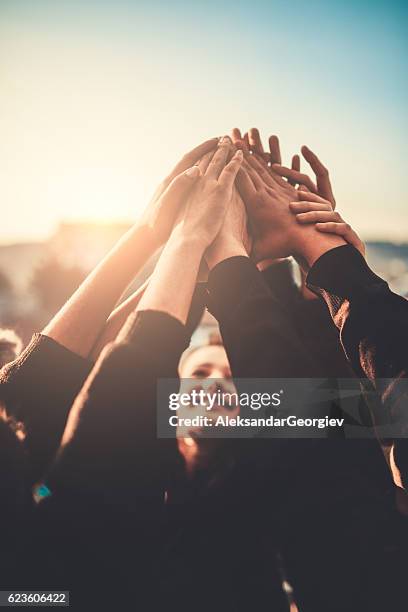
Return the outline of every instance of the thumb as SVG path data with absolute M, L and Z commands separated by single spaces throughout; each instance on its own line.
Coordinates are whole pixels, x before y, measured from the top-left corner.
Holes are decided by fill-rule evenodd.
M 170 200 L 176 201 L 185 196 L 191 189 L 201 174 L 199 167 L 195 165 L 175 177 L 167 187 L 162 197 L 165 201 Z

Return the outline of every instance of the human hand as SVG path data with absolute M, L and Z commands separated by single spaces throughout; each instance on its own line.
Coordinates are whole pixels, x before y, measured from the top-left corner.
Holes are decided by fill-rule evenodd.
M 279 139 L 276 135 L 269 136 L 269 152 L 264 151 L 264 149 L 258 128 L 252 128 L 242 136 L 241 131 L 237 128 L 233 128 L 231 135 L 232 140 L 235 146 L 242 149 L 247 152 L 251 152 L 256 155 L 262 162 L 268 166 L 271 173 L 273 174 L 271 167 L 273 163 L 281 164 L 281 155 Z M 259 261 L 257 264 L 258 269 L 262 271 L 274 264 L 284 260 L 286 258 L 267 258 L 269 259 Z M 291 170 L 300 171 L 300 160 L 299 155 L 293 155 L 291 163 Z M 287 181 L 294 185 L 290 179 Z
M 301 262 L 304 268 L 312 265 L 317 258 L 327 250 L 344 244 L 344 240 L 338 236 L 330 235 L 316 239 L 319 234 L 313 226 L 303 226 L 291 219 L 290 202 L 298 202 L 298 191 L 291 185 L 280 177 L 272 175 L 261 161 L 257 159 L 255 155 L 247 156 L 237 178 L 237 186 L 246 206 L 250 220 L 252 233 L 254 241 L 253 254 L 256 261 L 293 255 Z
M 314 224 L 318 231 L 337 235 L 342 237 L 347 242 L 356 248 L 365 258 L 365 245 L 358 235 L 349 224 L 345 222 L 339 213 L 333 210 L 331 202 L 309 192 L 298 191 L 298 195 L 301 201 L 291 202 L 289 206 L 291 210 L 296 216 L 298 223 L 303 224 Z
M 329 172 L 319 159 L 316 154 L 311 151 L 307 146 L 302 146 L 301 151 L 304 158 L 310 165 L 315 175 L 316 182 L 313 182 L 308 175 L 300 172 L 300 159 L 298 168 L 287 168 L 279 164 L 282 162 L 273 162 L 272 167 L 273 171 L 292 182 L 292 184 L 297 184 L 305 186 L 308 190 L 330 202 L 332 210 L 335 210 L 336 202 L 333 192 L 330 179 Z
M 228 209 L 222 226 L 217 236 L 205 253 L 205 259 L 208 266 L 209 270 L 213 269 L 219 262 L 234 256 L 241 255 L 246 256 L 250 253 L 252 241 L 248 232 L 248 223 L 246 211 L 244 203 L 235 185 L 232 194 L 231 204 Z
M 296 227 L 290 214 L 289 203 L 297 198 L 297 193 L 295 189 L 280 177 L 273 178 L 267 168 L 253 155 L 247 155 L 237 178 L 237 187 L 246 207 L 250 222 L 253 241 L 252 255 L 256 262 L 269 258 L 285 257 L 292 253 L 291 239 L 291 233 Z
M 173 228 L 175 222 L 187 199 L 194 184 L 194 174 L 183 174 L 204 156 L 208 153 L 213 153 L 219 139 L 214 138 L 204 142 L 186 154 L 182 158 L 166 178 L 162 182 L 157 189 L 145 211 L 142 217 L 141 224 L 147 228 L 151 234 L 154 247 L 158 248 L 167 240 Z M 169 191 L 169 187 L 178 176 L 177 189 Z
M 219 232 L 232 199 L 234 182 L 243 159 L 243 151 L 236 151 L 231 160 L 227 162 L 232 149 L 230 139 L 225 136 L 210 159 L 206 159 L 204 164 L 200 162 L 199 167 L 191 169 L 197 177 L 195 188 L 188 201 L 185 212 L 176 228 L 178 236 L 185 240 L 192 240 L 205 250 L 213 241 Z

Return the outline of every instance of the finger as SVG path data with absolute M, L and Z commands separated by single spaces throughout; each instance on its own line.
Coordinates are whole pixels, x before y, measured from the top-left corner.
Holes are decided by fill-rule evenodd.
M 298 154 L 294 154 L 292 158 L 292 170 L 298 171 L 299 173 L 300 169 L 300 157 Z
M 255 156 L 247 156 L 249 157 L 243 161 L 243 166 L 246 171 L 251 179 L 256 189 L 258 190 L 262 189 L 265 185 L 265 181 L 263 179 L 262 174 L 265 174 L 265 169 L 259 164 L 258 168 L 254 167 L 253 162 L 252 164 L 248 163 Z
M 219 140 L 218 138 L 213 138 L 202 143 L 184 155 L 182 159 L 180 160 L 171 173 L 168 178 L 168 183 L 176 176 L 180 174 L 192 166 L 207 153 L 214 150 Z
M 248 132 L 245 132 L 244 135 L 243 139 L 244 143 L 244 150 L 248 152 L 249 152 L 250 148 L 249 141 L 249 137 Z
M 298 193 L 299 199 L 311 202 L 317 202 L 326 204 L 330 205 L 331 210 L 332 206 L 330 201 L 326 199 L 315 193 L 313 193 L 309 191 L 302 188 L 301 187 L 298 191 Z
M 221 141 L 208 165 L 205 175 L 207 178 L 218 179 L 224 167 L 225 167 L 232 143 L 230 138 L 228 136 L 224 136 Z
M 256 128 L 251 128 L 249 131 L 249 144 L 250 150 L 260 155 L 263 155 L 264 151 L 262 143 L 259 132 L 260 131 Z
M 291 169 L 297 172 L 301 171 L 300 170 L 300 159 L 299 155 L 295 155 L 292 157 L 291 168 Z M 298 183 L 291 178 L 289 178 L 287 182 L 293 186 L 294 186 Z
M 244 202 L 250 204 L 256 194 L 256 189 L 248 173 L 241 164 L 241 168 L 240 168 L 236 178 L 236 183 L 238 191 L 240 195 Z
M 318 192 L 325 198 L 332 202 L 334 208 L 336 204 L 327 168 L 322 163 L 315 153 L 311 151 L 305 144 L 301 149 L 303 157 L 310 165 L 315 174 Z
M 332 210 L 331 204 L 329 202 L 323 203 L 325 202 L 313 202 L 307 201 L 301 200 L 303 201 L 298 201 L 290 202 L 289 206 L 292 212 L 296 214 L 309 212 L 312 211 L 327 211 L 331 212 Z
M 316 187 L 313 183 L 309 176 L 298 171 L 280 165 L 274 164 L 271 169 L 280 176 L 284 177 L 291 181 L 291 183 L 298 183 L 306 186 L 315 194 L 317 190 Z
M 365 245 L 361 240 L 356 232 L 352 229 L 350 225 L 344 222 L 339 223 L 333 222 L 329 222 L 325 223 L 316 223 L 316 229 L 321 232 L 336 234 L 343 237 L 345 240 L 361 252 L 364 257 L 365 255 Z
M 273 188 L 275 188 L 277 184 L 281 186 L 286 188 L 288 187 L 288 183 L 282 179 L 279 175 L 273 172 L 269 169 L 263 161 L 259 160 L 258 156 L 252 155 L 247 158 L 249 163 L 258 173 L 262 178 L 267 185 Z
M 239 129 L 237 128 L 233 128 L 231 134 L 231 139 L 233 143 L 236 148 L 244 150 L 246 149 L 246 145 Z
M 271 164 L 272 164 L 276 163 L 281 164 L 281 158 L 280 145 L 278 136 L 272 134 L 269 138 L 270 160 Z
M 161 197 L 162 206 L 170 207 L 176 211 L 181 206 L 184 201 L 185 196 L 189 193 L 191 189 L 197 181 L 200 176 L 202 176 L 198 166 L 193 166 L 174 178 L 167 187 Z
M 331 222 L 338 223 L 342 222 L 340 215 L 334 211 L 314 210 L 314 211 L 296 214 L 296 220 L 300 223 L 304 224 L 315 223 L 326 223 Z
M 215 150 L 209 152 L 202 157 L 197 165 L 198 165 L 202 175 L 204 175 L 213 156 L 214 156 Z
M 239 149 L 234 155 L 231 160 L 223 169 L 218 180 L 218 184 L 223 187 L 227 191 L 232 191 L 232 189 L 235 179 L 240 168 L 243 160 L 243 152 Z
M 233 143 L 236 144 L 237 141 L 242 141 L 242 137 L 241 132 L 239 129 L 240 128 L 233 128 L 231 134 L 231 138 Z

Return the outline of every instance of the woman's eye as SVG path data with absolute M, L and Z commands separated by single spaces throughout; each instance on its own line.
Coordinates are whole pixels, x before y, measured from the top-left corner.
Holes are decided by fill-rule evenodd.
M 198 369 L 194 371 L 192 375 L 195 378 L 203 378 L 207 377 L 207 371 L 203 369 Z

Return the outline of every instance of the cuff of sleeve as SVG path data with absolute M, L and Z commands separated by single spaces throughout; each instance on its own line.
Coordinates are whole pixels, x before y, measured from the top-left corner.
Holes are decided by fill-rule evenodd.
M 61 377 L 63 377 L 64 384 L 62 389 L 67 389 L 71 386 L 80 388 L 93 365 L 91 361 L 76 354 L 54 340 L 43 334 L 35 333 L 31 341 L 21 354 L 12 362 L 2 368 L 0 378 L 2 383 L 13 383 L 18 380 L 18 386 L 23 390 L 32 393 L 33 388 L 42 389 L 42 385 L 46 384 L 47 395 L 54 388 L 61 392 Z
M 322 295 L 326 293 L 337 296 L 343 300 L 355 298 L 362 294 L 368 289 L 377 286 L 388 287 L 387 283 L 379 277 L 370 269 L 362 255 L 352 245 L 344 245 L 333 249 L 327 252 L 316 261 L 309 272 L 306 281 L 308 288 L 318 295 Z
M 207 305 L 209 310 L 219 321 L 224 319 L 231 314 L 231 305 L 239 303 L 255 289 L 259 288 L 264 292 L 269 294 L 269 290 L 263 278 L 261 273 L 256 266 L 248 257 L 242 256 L 236 256 L 225 260 L 216 265 L 210 273 L 207 286 L 208 292 L 208 298 Z

